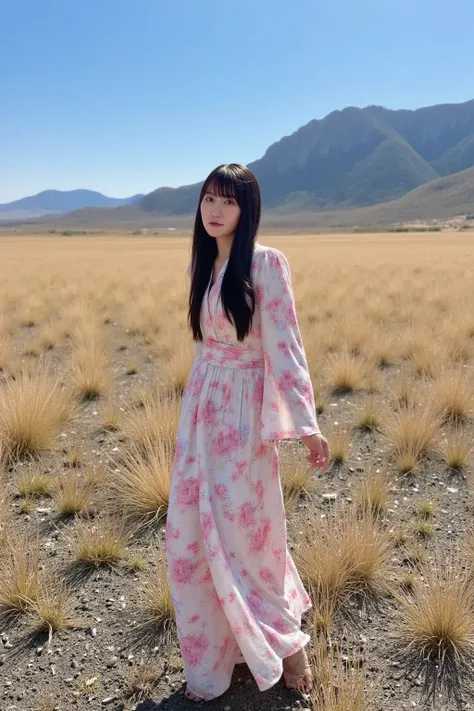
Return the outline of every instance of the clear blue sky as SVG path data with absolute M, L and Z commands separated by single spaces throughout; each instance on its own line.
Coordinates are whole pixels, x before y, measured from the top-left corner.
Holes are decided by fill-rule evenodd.
M 0 203 L 48 189 L 91 188 L 116 197 L 199 181 L 219 162 L 250 162 L 260 157 L 270 144 L 310 121 L 347 106 L 378 104 L 391 108 L 415 108 L 436 103 L 459 102 L 474 98 L 474 0 L 231 0 L 0 0 Z

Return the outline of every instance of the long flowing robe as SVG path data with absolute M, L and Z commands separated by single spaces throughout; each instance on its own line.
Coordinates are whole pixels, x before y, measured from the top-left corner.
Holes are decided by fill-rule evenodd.
M 278 441 L 320 432 L 306 357 L 297 320 L 289 266 L 285 256 L 279 250 L 256 243 L 252 263 L 252 281 L 257 303 L 250 334 L 240 343 L 234 329 L 224 313 L 219 293 L 228 260 L 213 285 L 209 284 L 202 304 L 201 319 L 203 341 L 196 344 L 196 355 L 185 390 L 177 438 L 166 532 L 169 579 L 176 615 L 178 636 L 189 690 L 207 699 L 217 697 L 228 688 L 235 663 L 245 660 L 261 691 L 270 688 L 282 675 L 282 660 L 305 646 L 310 637 L 301 630 L 301 615 L 312 606 L 287 547 L 286 520 L 279 474 Z

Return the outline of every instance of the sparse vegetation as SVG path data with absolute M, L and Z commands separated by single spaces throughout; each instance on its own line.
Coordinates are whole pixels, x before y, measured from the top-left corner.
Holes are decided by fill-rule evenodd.
M 121 691 L 116 703 L 159 703 L 185 680 L 166 568 L 164 536 L 174 457 L 183 453 L 177 427 L 194 350 L 186 325 L 186 268 L 189 239 L 162 233 L 157 241 L 141 234 L 128 239 L 63 237 L 58 229 L 55 237 L 16 238 L 2 242 L 0 293 L 0 617 L 1 677 L 14 682 L 34 669 L 37 694 L 12 701 L 28 711 L 73 705 L 80 711 Z M 469 231 L 429 235 L 328 235 L 318 241 L 292 234 L 282 248 L 291 262 L 300 323 L 321 426 L 331 445 L 332 465 L 326 473 L 310 471 L 301 442 L 279 442 L 281 480 L 286 512 L 289 548 L 313 603 L 303 625 L 313 638 L 306 649 L 314 667 L 315 689 L 303 704 L 318 711 L 394 711 L 403 705 L 429 708 L 420 697 L 437 674 L 438 691 L 445 698 L 452 687 L 463 689 L 474 676 L 471 659 L 474 547 L 470 527 L 474 491 L 473 454 L 474 325 L 469 267 L 474 249 Z M 268 705 L 253 684 L 243 686 L 243 705 L 264 709 Z M 254 579 L 254 572 L 243 570 L 234 550 L 225 550 L 227 564 L 239 575 Z M 41 271 L 29 256 L 54 244 L 54 259 L 43 260 Z M 461 532 L 466 531 L 459 562 L 450 568 L 447 563 Z M 407 662 L 407 673 L 392 664 L 391 622 L 401 662 Z M 27 657 L 21 658 L 23 634 L 35 641 Z M 236 604 L 227 592 L 215 606 Z M 224 406 L 217 415 L 225 423 L 231 414 Z M 192 408 L 198 400 L 198 387 L 187 402 Z M 232 374 L 248 384 L 249 372 Z M 244 385 L 242 402 L 254 392 Z M 284 548 L 270 553 L 281 562 Z M 14 261 L 18 267 L 13 275 L 6 266 Z M 258 462 L 265 452 L 260 446 L 255 455 Z M 230 521 L 237 509 L 225 508 Z M 4 688 L 5 699 L 17 690 Z M 191 548 L 182 554 L 193 561 Z
M 407 596 L 399 593 L 397 597 L 401 605 L 401 625 L 396 629 L 401 643 L 405 645 L 401 655 L 412 668 L 415 664 L 426 679 L 424 686 L 431 696 L 441 688 L 452 690 L 469 680 L 474 670 L 474 598 L 471 583 L 460 561 L 453 560 L 449 563 L 442 564 L 439 552 L 435 564 L 431 561 L 421 566 L 420 577 L 413 580 L 413 588 Z

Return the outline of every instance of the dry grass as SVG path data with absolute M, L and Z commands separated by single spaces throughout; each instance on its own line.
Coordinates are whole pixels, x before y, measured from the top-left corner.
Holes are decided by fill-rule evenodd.
M 175 445 L 181 408 L 181 398 L 173 392 L 159 386 L 154 391 L 138 392 L 138 401 L 141 402 L 141 406 L 133 408 L 124 415 L 120 424 L 120 430 L 134 445 L 141 447 L 146 451 L 149 447 L 151 442 L 156 441 L 173 450 Z
M 72 590 L 57 579 L 49 577 L 47 580 L 41 580 L 36 597 L 31 603 L 28 611 L 30 615 L 32 624 L 38 632 L 44 632 L 48 633 L 48 642 L 50 645 L 52 635 L 56 632 L 62 629 L 72 628 L 84 626 L 85 622 L 73 616 L 74 608 L 72 596 Z
M 340 613 L 358 614 L 358 602 L 369 602 L 369 596 L 402 589 L 413 602 L 425 585 L 419 570 L 429 563 L 433 542 L 425 540 L 435 523 L 429 503 L 400 495 L 398 505 L 391 508 L 388 475 L 394 460 L 401 472 L 415 471 L 433 453 L 459 472 L 459 489 L 466 474 L 473 491 L 472 454 L 474 311 L 468 259 L 473 255 L 472 236 L 453 233 L 432 235 L 319 235 L 317 239 L 294 235 L 282 242 L 279 237 L 262 237 L 262 241 L 283 249 L 291 262 L 301 326 L 323 431 L 330 441 L 333 461 L 346 462 L 352 451 L 361 457 L 368 474 L 355 483 L 349 471 L 334 466 L 328 476 L 337 491 L 349 487 L 355 503 L 350 512 L 324 507 L 330 518 L 307 529 L 302 537 L 292 530 L 298 562 L 315 604 L 315 628 L 339 636 Z M 149 549 L 127 550 L 130 517 L 162 519 L 168 504 L 170 473 L 183 393 L 194 352 L 186 327 L 186 268 L 190 237 L 133 238 L 15 237 L 2 240 L 0 297 L 0 449 L 3 445 L 9 470 L 1 481 L 15 489 L 26 466 L 16 458 L 48 452 L 60 432 L 62 444 L 41 462 L 41 472 L 63 470 L 51 493 L 60 512 L 90 515 L 95 486 L 78 450 L 61 451 L 63 442 L 84 442 L 84 456 L 117 455 L 116 471 L 110 470 L 97 503 L 106 502 L 110 517 L 62 522 L 72 537 L 73 553 L 91 567 L 122 561 L 130 586 L 145 580 L 145 611 L 137 619 L 157 626 L 151 638 L 173 631 L 173 614 L 163 557 L 143 573 Z M 320 647 L 315 676 L 324 682 L 305 703 L 324 711 L 370 709 L 371 698 L 364 698 L 362 672 L 345 670 L 352 660 Z M 314 479 L 296 459 L 287 464 L 282 446 L 281 472 L 290 527 L 300 527 L 304 511 L 295 514 L 299 497 L 311 491 Z M 23 579 L 15 588 L 28 587 L 26 568 L 19 562 L 26 544 L 16 541 L 14 564 L 3 549 L 0 590 L 9 597 L 12 615 L 25 611 L 27 595 L 16 595 L 12 578 Z M 33 510 L 29 521 L 18 516 L 18 501 L 10 501 L 6 487 L 0 495 L 0 539 L 9 519 L 17 527 L 35 526 L 38 489 L 33 480 L 25 485 L 19 511 Z M 80 424 L 72 429 L 51 405 L 53 394 L 67 393 L 61 381 L 82 399 Z M 66 603 L 55 606 L 53 593 L 43 608 L 44 630 L 71 624 Z M 136 667 L 135 680 L 130 682 L 130 694 L 140 698 L 149 695 L 157 670 Z M 38 387 L 38 371 L 44 363 L 55 367 L 47 387 Z M 354 436 L 352 425 L 372 431 L 383 430 L 386 438 Z M 92 671 L 84 683 L 83 694 L 98 696 Z M 400 514 L 416 513 L 406 530 L 397 530 Z M 448 548 L 453 540 L 436 524 L 436 534 Z M 474 581 L 474 546 L 471 540 L 467 554 L 473 561 L 469 573 Z M 391 705 L 401 702 L 390 670 L 387 681 L 397 694 Z M 138 369 L 137 403 L 129 395 Z M 442 506 L 464 506 L 464 497 L 455 497 Z M 392 575 L 391 556 L 405 565 Z M 100 427 L 106 430 L 99 449 L 94 441 Z M 366 466 L 379 453 L 378 473 Z M 38 394 L 21 396 L 22 382 Z M 431 462 L 437 475 L 442 469 L 439 459 Z M 26 331 L 20 324 L 39 325 Z M 318 279 L 310 265 L 318 264 Z M 17 263 L 14 275 L 7 265 Z M 38 273 L 38 255 L 44 268 Z M 106 395 L 99 403 L 87 402 Z
M 142 592 L 141 619 L 139 627 L 153 628 L 156 634 L 165 645 L 169 643 L 175 627 L 175 613 L 169 585 L 165 551 L 162 542 L 157 538 L 154 544 L 154 568 L 150 572 Z
M 424 499 L 418 502 L 416 508 L 416 512 L 418 516 L 422 519 L 428 519 L 432 517 L 436 513 L 437 509 L 437 505 L 433 501 Z
M 90 512 L 93 497 L 97 487 L 97 484 L 94 478 L 80 473 L 76 471 L 64 473 L 58 473 L 56 477 L 54 490 L 52 495 L 61 516 L 68 516 Z
M 77 526 L 72 541 L 72 551 L 75 562 L 79 565 L 86 567 L 110 566 L 119 562 L 124 558 L 129 540 L 129 535 L 123 518 L 114 517 L 106 513 L 103 519 L 94 520 L 84 519 L 77 522 Z
M 48 496 L 52 493 L 54 486 L 54 481 L 50 474 L 44 473 L 35 465 L 32 470 L 23 471 L 19 476 L 18 485 L 18 492 L 20 496 L 30 500 L 41 496 Z
M 472 378 L 465 369 L 457 369 L 455 370 L 446 370 L 435 380 L 432 393 L 435 406 L 438 415 L 451 422 L 462 422 L 472 417 L 474 410 L 474 391 Z
M 399 407 L 384 416 L 383 431 L 389 443 L 393 460 L 402 474 L 411 473 L 415 471 L 423 458 L 435 450 L 435 439 L 441 425 L 441 417 L 435 413 L 433 406 L 429 404 L 415 405 L 410 404 L 405 407 Z
M 282 485 L 285 509 L 288 514 L 293 510 L 302 496 L 309 495 L 316 492 L 318 488 L 318 483 L 309 465 L 296 453 L 287 449 L 280 450 L 280 474 Z
M 456 424 L 444 435 L 438 443 L 437 452 L 450 470 L 466 471 L 472 464 L 472 458 L 474 450 L 474 435 L 468 428 L 464 428 Z
M 364 402 L 358 412 L 356 424 L 358 428 L 364 431 L 372 431 L 380 429 L 382 420 L 382 409 L 376 397 L 370 395 Z
M 0 615 L 10 617 L 20 615 L 28 610 L 31 603 L 36 601 L 38 595 L 39 585 L 40 559 L 40 543 L 38 538 L 29 540 L 16 536 L 8 536 L 0 555 Z
M 330 388 L 334 394 L 350 393 L 363 388 L 367 370 L 365 362 L 358 356 L 352 354 L 349 350 L 345 349 L 341 353 L 329 355 L 329 370 L 328 379 Z
M 315 711 L 369 711 L 376 708 L 375 701 L 375 686 L 373 682 L 371 690 L 367 688 L 365 671 L 356 661 L 352 666 L 346 656 L 339 648 L 335 649 L 328 642 L 324 635 L 319 636 L 315 635 L 312 656 L 315 683 L 309 701 L 311 708 Z
M 378 595 L 386 592 L 387 572 L 390 566 L 391 542 L 389 534 L 378 528 L 371 516 L 358 516 L 355 507 L 344 509 L 340 506 L 336 506 L 328 517 L 320 522 L 315 530 L 307 530 L 296 552 L 296 559 L 301 576 L 309 590 L 316 610 L 322 609 L 324 619 L 330 610 L 336 610 L 349 598 L 358 594 Z
M 73 347 L 71 363 L 71 377 L 77 396 L 82 400 L 92 400 L 104 396 L 110 388 L 111 380 L 109 352 L 102 332 L 96 324 L 91 325 L 82 323 L 74 333 L 72 348 Z
M 0 439 L 3 443 L 8 459 L 12 460 L 29 455 L 36 456 L 53 447 L 59 427 L 71 420 L 75 413 L 75 408 L 70 394 L 53 375 L 39 369 L 34 372 L 22 372 L 16 378 L 8 377 L 0 391 Z
M 165 516 L 168 508 L 171 482 L 171 474 L 173 462 L 173 451 L 168 444 L 155 438 L 146 441 L 143 436 L 139 445 L 133 443 L 123 452 L 120 464 L 110 482 L 110 489 L 115 501 L 127 514 L 140 519 L 159 519 Z
M 341 464 L 346 461 L 350 453 L 352 441 L 350 433 L 347 428 L 336 426 L 331 426 L 326 433 L 326 436 L 329 443 L 331 455 L 331 459 L 337 464 Z
M 194 357 L 194 345 L 189 336 L 176 344 L 176 338 L 172 339 L 175 345 L 171 357 L 164 364 L 162 372 L 162 376 L 166 384 L 179 396 L 183 394 L 189 375 Z
M 143 661 L 139 665 L 134 666 L 126 671 L 124 676 L 125 692 L 125 696 L 129 699 L 133 699 L 135 704 L 145 699 L 151 699 L 158 683 L 162 675 L 162 669 L 155 661 L 149 660 Z
M 380 516 L 386 509 L 390 500 L 391 491 L 394 485 L 393 481 L 386 472 L 379 468 L 371 468 L 357 484 L 353 493 L 353 497 L 357 507 L 365 514 L 371 514 L 375 516 Z
M 420 570 L 420 577 L 414 580 L 413 589 L 410 594 L 396 593 L 401 607 L 401 615 L 397 625 L 396 634 L 404 648 L 402 655 L 410 665 L 414 664 L 422 670 L 425 662 L 433 662 L 433 678 L 428 677 L 425 687 L 431 687 L 431 693 L 439 686 L 455 687 L 460 681 L 460 672 L 472 677 L 474 670 L 474 593 L 469 575 L 461 561 L 453 558 L 449 563 L 442 563 L 441 555 L 437 551 L 434 561 L 424 563 Z

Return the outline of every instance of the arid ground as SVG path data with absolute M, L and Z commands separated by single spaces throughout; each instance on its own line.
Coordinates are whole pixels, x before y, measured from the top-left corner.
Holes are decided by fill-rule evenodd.
M 164 563 L 163 541 L 172 457 L 182 395 L 194 352 L 186 322 L 190 236 L 136 235 L 24 235 L 1 232 L 0 247 L 0 711 L 61 711 L 95 709 L 183 710 L 193 705 L 183 697 L 184 681 Z M 245 664 L 236 667 L 232 688 L 207 708 L 237 711 L 308 709 L 327 711 L 385 711 L 474 708 L 474 480 L 472 471 L 474 400 L 474 232 L 260 236 L 258 241 L 282 249 L 290 262 L 300 324 L 316 396 L 321 427 L 331 444 L 332 462 L 327 474 L 309 472 L 300 442 L 284 442 L 281 447 L 281 476 L 287 511 L 290 547 L 314 604 L 303 624 L 313 639 L 308 649 L 314 666 L 315 688 L 310 698 L 301 698 L 280 684 L 260 694 Z

